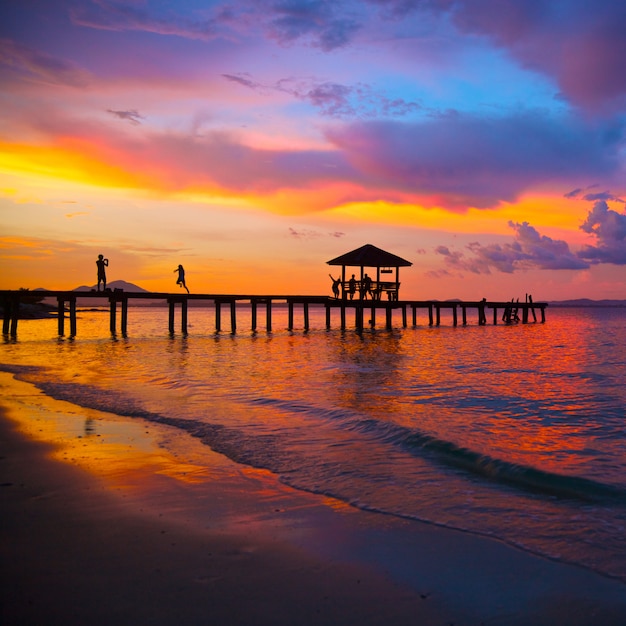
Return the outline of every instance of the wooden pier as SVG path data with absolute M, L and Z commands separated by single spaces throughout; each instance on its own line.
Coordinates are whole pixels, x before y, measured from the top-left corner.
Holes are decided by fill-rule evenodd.
M 384 316 L 384 328 L 393 329 L 393 312 L 400 312 L 402 328 L 409 326 L 409 314 L 412 326 L 418 326 L 417 311 L 427 312 L 429 326 L 440 326 L 442 310 L 451 313 L 453 327 L 461 324 L 468 325 L 468 311 L 473 313 L 477 325 L 486 325 L 491 317 L 494 325 L 501 322 L 506 324 L 536 322 L 538 310 L 541 324 L 545 322 L 546 302 L 497 302 L 484 300 L 476 301 L 429 301 L 332 298 L 327 296 L 243 295 L 208 294 L 180 294 L 141 292 L 126 292 L 118 289 L 104 292 L 82 291 L 52 291 L 0 290 L 0 300 L 3 306 L 3 335 L 16 337 L 21 303 L 35 296 L 57 301 L 58 336 L 65 336 L 67 319 L 69 323 L 69 336 L 77 336 L 77 307 L 80 301 L 90 306 L 109 306 L 110 334 L 117 335 L 119 310 L 119 331 L 123 336 L 127 336 L 129 317 L 129 300 L 160 301 L 168 306 L 168 333 L 175 334 L 176 308 L 180 307 L 180 332 L 188 334 L 189 302 L 203 302 L 215 309 L 215 332 L 222 332 L 222 311 L 225 307 L 229 312 L 231 333 L 237 333 L 237 305 L 250 307 L 251 330 L 256 332 L 259 319 L 259 308 L 265 315 L 265 331 L 272 332 L 272 313 L 275 306 L 288 306 L 288 330 L 294 330 L 294 313 L 297 306 L 302 308 L 304 332 L 310 330 L 310 306 L 325 306 L 326 329 L 332 329 L 332 314 L 339 312 L 339 328 L 346 330 L 348 310 L 354 315 L 354 327 L 357 331 L 376 327 L 378 315 Z

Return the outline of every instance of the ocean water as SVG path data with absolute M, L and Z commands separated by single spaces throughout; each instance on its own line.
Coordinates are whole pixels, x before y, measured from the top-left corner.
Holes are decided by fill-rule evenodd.
M 212 309 L 189 309 L 189 336 L 168 335 L 166 309 L 130 308 L 128 337 L 110 337 L 107 312 L 89 311 L 79 313 L 77 338 L 56 338 L 56 320 L 20 320 L 17 340 L 5 339 L 0 352 L 0 367 L 34 383 L 50 396 L 135 419 L 140 418 L 177 427 L 238 463 L 267 469 L 293 488 L 329 495 L 363 509 L 487 535 L 548 558 L 578 565 L 626 581 L 626 308 L 548 308 L 546 324 L 481 326 L 453 327 L 444 314 L 441 327 L 430 328 L 419 316 L 416 328 L 325 330 L 324 309 L 312 309 L 309 333 L 296 313 L 296 330 L 288 332 L 286 310 L 274 312 L 273 333 L 249 331 L 249 312 L 239 311 L 237 334 L 216 333 Z

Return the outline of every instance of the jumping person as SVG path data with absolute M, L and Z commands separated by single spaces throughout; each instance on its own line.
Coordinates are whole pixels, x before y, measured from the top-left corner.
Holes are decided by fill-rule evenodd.
M 185 288 L 188 294 L 189 294 L 189 290 L 186 285 L 185 278 L 185 271 L 182 265 L 180 263 L 178 267 L 178 268 L 174 270 L 174 272 L 178 272 L 178 277 L 176 283 L 178 285 Z

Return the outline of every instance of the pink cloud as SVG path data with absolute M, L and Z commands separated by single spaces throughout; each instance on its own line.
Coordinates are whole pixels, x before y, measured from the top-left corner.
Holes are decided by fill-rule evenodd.
M 487 36 L 500 46 L 505 48 L 525 66 L 551 76 L 556 82 L 564 96 L 576 105 L 592 111 L 616 111 L 623 107 L 626 97 L 626 73 L 623 68 L 626 55 L 626 4 L 612 0 L 598 0 L 591 2 L 580 0 L 527 0 L 523 2 L 516 0 L 432 0 L 429 5 L 443 11 L 450 11 L 454 21 L 462 31 Z

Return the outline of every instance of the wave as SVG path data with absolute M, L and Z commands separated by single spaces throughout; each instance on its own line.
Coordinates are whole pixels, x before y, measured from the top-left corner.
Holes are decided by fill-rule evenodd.
M 439 439 L 423 433 L 414 433 L 405 438 L 404 445 L 410 450 L 422 450 L 433 452 L 440 461 L 496 482 L 538 493 L 569 499 L 575 499 L 592 502 L 606 500 L 622 501 L 626 505 L 626 489 L 586 478 L 550 472 L 529 466 L 513 463 L 458 446 L 451 442 Z
M 492 483 L 506 485 L 523 491 L 565 499 L 574 499 L 587 502 L 598 502 L 610 500 L 612 504 L 626 504 L 626 488 L 577 476 L 559 474 L 493 457 L 417 430 L 373 418 L 364 418 L 362 414 L 343 409 L 325 407 L 275 398 L 236 395 L 232 400 L 255 406 L 268 406 L 282 411 L 311 417 L 316 422 L 323 421 L 335 427 L 365 435 L 380 444 L 390 445 L 434 463 L 462 470 L 468 474 L 486 479 Z M 65 382 L 59 383 L 41 379 L 37 372 L 41 372 L 41 368 L 1 364 L 0 368 L 36 386 L 49 396 L 82 406 L 124 416 L 140 418 L 179 428 L 199 439 L 206 445 L 236 462 L 270 470 L 278 474 L 292 474 L 304 460 L 290 454 L 279 434 L 252 434 L 241 429 L 205 421 L 167 416 L 147 410 L 132 398 L 118 393 L 110 394 L 95 386 Z

